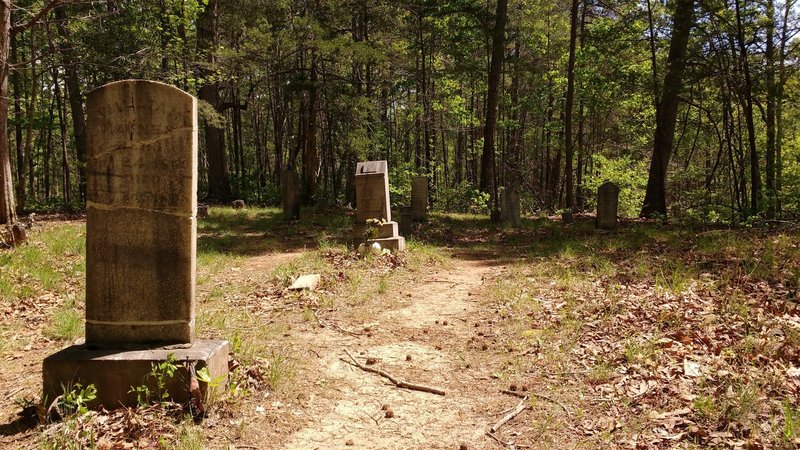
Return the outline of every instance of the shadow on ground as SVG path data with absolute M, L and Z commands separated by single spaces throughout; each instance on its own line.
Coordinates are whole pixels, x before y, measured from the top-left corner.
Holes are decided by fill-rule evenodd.
M 577 216 L 573 223 L 565 225 L 560 221 L 547 218 L 524 219 L 521 228 L 513 228 L 493 223 L 484 216 L 432 213 L 428 222 L 415 225 L 411 240 L 428 245 L 448 248 L 455 258 L 482 262 L 487 265 L 503 265 L 550 260 L 568 265 L 578 271 L 590 271 L 616 275 L 621 281 L 657 277 L 669 277 L 727 272 L 733 277 L 745 273 L 758 279 L 787 282 L 796 285 L 791 279 L 800 279 L 800 251 L 794 243 L 792 229 L 759 229 L 695 226 L 684 224 L 666 224 L 650 221 L 622 220 L 616 231 L 596 230 L 592 216 Z M 781 272 L 795 275 L 792 277 L 776 276 Z
M 277 252 L 289 252 L 309 248 L 316 248 L 323 243 L 343 244 L 347 242 L 347 236 L 351 226 L 351 217 L 344 211 L 327 212 L 321 213 L 311 210 L 302 210 L 301 221 L 284 221 L 280 210 L 276 208 L 260 209 L 236 209 L 219 207 L 210 209 L 209 216 L 198 220 L 198 233 L 197 248 L 198 254 L 208 254 L 219 253 L 252 256 Z

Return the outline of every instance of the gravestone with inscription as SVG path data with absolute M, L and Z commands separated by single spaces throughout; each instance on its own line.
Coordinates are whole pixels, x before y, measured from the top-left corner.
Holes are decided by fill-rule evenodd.
M 87 149 L 86 344 L 69 347 L 45 359 L 43 365 L 44 396 L 50 400 L 61 394 L 64 386 L 95 384 L 98 398 L 92 404 L 109 408 L 137 403 L 130 387 L 145 384 L 153 362 L 164 361 L 171 353 L 177 361 L 200 368 L 207 367 L 213 378 L 227 376 L 228 342 L 194 339 L 195 312 L 197 150 L 197 103 L 194 97 L 176 88 L 156 82 L 129 80 L 108 84 L 89 93 L 87 99 Z M 174 401 L 188 400 L 187 379 L 192 371 L 183 366 L 166 388 Z
M 515 227 L 521 226 L 520 197 L 516 190 L 512 188 L 505 188 L 502 192 L 500 198 L 501 207 L 500 214 L 500 222 L 509 224 Z
M 403 250 L 405 246 L 405 239 L 399 235 L 397 222 L 392 221 L 389 192 L 388 173 L 388 165 L 386 161 L 358 162 L 355 176 L 356 196 L 356 224 L 354 232 L 356 238 L 366 238 L 368 246 L 376 242 L 380 244 L 382 248 L 387 248 L 391 250 Z M 380 221 L 381 225 L 371 225 L 367 223 L 371 218 Z
M 596 227 L 602 229 L 612 230 L 617 227 L 618 205 L 618 199 L 620 190 L 618 186 L 612 182 L 606 180 L 598 189 Z
M 411 200 L 411 208 L 414 221 L 424 221 L 427 219 L 428 203 L 428 178 L 425 176 L 417 176 L 412 179 Z
M 283 218 L 285 221 L 294 220 L 299 220 L 300 216 L 300 194 L 299 179 L 297 173 L 292 169 L 288 169 L 283 172 L 281 180 L 281 194 L 283 214 Z

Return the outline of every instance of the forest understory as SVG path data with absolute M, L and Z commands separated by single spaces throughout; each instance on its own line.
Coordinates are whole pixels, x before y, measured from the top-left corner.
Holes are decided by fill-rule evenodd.
M 231 341 L 231 376 L 207 402 L 205 417 L 194 419 L 183 406 L 166 402 L 110 411 L 81 411 L 79 399 L 59 404 L 60 418 L 39 406 L 42 358 L 83 338 L 85 219 L 79 215 L 42 217 L 29 231 L 29 244 L 0 252 L 0 357 L 4 368 L 0 383 L 0 445 L 4 448 L 175 448 L 187 449 L 426 448 L 628 448 L 632 449 L 705 448 L 790 449 L 800 445 L 800 312 L 796 294 L 800 275 L 800 239 L 794 225 L 771 228 L 694 228 L 651 221 L 627 221 L 615 232 L 596 231 L 591 217 L 580 216 L 568 226 L 551 217 L 525 218 L 521 229 L 501 227 L 480 216 L 434 213 L 428 222 L 415 225 L 406 253 L 360 257 L 346 244 L 352 220 L 345 211 L 306 212 L 302 221 L 283 226 L 278 209 L 214 209 L 198 224 L 197 336 Z M 317 272 L 323 277 L 317 290 L 297 293 L 286 290 L 295 276 Z M 398 380 L 444 390 L 445 395 L 405 389 L 364 368 L 381 370 Z

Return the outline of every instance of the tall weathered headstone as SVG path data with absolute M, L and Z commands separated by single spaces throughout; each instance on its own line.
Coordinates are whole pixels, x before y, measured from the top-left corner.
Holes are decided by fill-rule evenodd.
M 299 178 L 296 172 L 292 169 L 288 169 L 283 172 L 281 180 L 281 194 L 283 213 L 283 218 L 285 221 L 294 220 L 298 220 L 300 217 L 300 193 Z
M 153 362 L 163 360 L 172 352 L 178 361 L 188 359 L 200 366 L 207 366 L 214 376 L 227 375 L 227 341 L 194 341 L 195 311 L 197 151 L 197 103 L 194 97 L 176 88 L 156 82 L 129 80 L 109 84 L 90 92 L 87 98 L 87 219 L 86 272 L 86 344 L 68 348 L 45 359 L 43 366 L 45 396 L 52 400 L 66 386 L 79 382 L 84 385 L 94 384 L 98 392 L 96 403 L 108 407 L 135 404 L 135 395 L 129 393 L 130 387 L 141 385 Z M 177 380 L 169 392 L 176 401 L 187 396 Z
M 500 204 L 501 202 L 500 218 L 502 223 L 510 224 L 515 227 L 521 226 L 520 197 L 514 188 L 506 188 L 501 192 Z
M 411 208 L 414 221 L 423 221 L 427 219 L 428 201 L 428 178 L 425 176 L 417 176 L 412 179 L 411 200 Z
M 615 229 L 617 225 L 618 207 L 618 198 L 620 190 L 618 186 L 612 182 L 606 180 L 598 189 L 597 211 L 596 224 L 597 228 L 604 229 Z
M 355 176 L 356 194 L 356 225 L 353 230 L 357 238 L 362 237 L 369 228 L 367 222 L 370 218 L 380 220 L 384 223 L 376 229 L 374 235 L 368 236 L 367 243 L 371 244 L 375 242 L 379 243 L 381 247 L 393 250 L 403 250 L 405 246 L 405 239 L 399 235 L 397 222 L 392 221 L 389 192 L 388 173 L 388 165 L 386 161 L 358 162 Z

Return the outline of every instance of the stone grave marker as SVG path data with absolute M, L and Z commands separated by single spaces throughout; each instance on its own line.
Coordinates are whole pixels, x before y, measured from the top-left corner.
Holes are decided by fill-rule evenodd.
M 500 218 L 502 223 L 510 224 L 515 227 L 521 227 L 520 197 L 516 190 L 512 188 L 506 188 L 501 192 L 500 203 L 501 203 Z
M 294 220 L 299 220 L 300 216 L 300 192 L 299 179 L 297 173 L 292 169 L 288 169 L 283 172 L 281 180 L 281 194 L 283 214 L 283 218 L 285 221 Z
M 356 196 L 356 225 L 353 230 L 356 238 L 363 238 L 370 226 L 366 223 L 370 219 L 376 219 L 385 222 L 376 228 L 374 235 L 368 236 L 367 241 L 368 246 L 376 242 L 380 244 L 382 248 L 387 248 L 391 250 L 403 250 L 405 246 L 405 239 L 398 232 L 398 223 L 392 220 L 389 194 L 388 171 L 388 165 L 386 161 L 358 162 L 355 176 Z
M 412 179 L 411 200 L 411 208 L 414 221 L 423 221 L 427 220 L 428 200 L 428 178 L 425 176 L 417 176 Z
M 399 232 L 401 235 L 406 236 L 413 234 L 413 229 L 414 215 L 411 207 L 401 207 L 400 209 Z
M 170 353 L 179 361 L 193 363 L 197 369 L 207 366 L 213 378 L 227 376 L 228 342 L 194 340 L 195 312 L 197 148 L 197 103 L 194 97 L 176 88 L 160 83 L 138 80 L 111 83 L 90 92 L 87 99 L 87 150 L 86 344 L 72 346 L 46 358 L 43 363 L 44 396 L 49 402 L 62 393 L 62 386 L 95 384 L 98 398 L 90 406 L 102 405 L 108 408 L 136 404 L 136 396 L 128 390 L 143 383 L 152 363 L 165 360 Z M 182 368 L 167 387 L 173 401 L 185 401 L 188 397 L 187 386 L 188 369 Z
M 602 229 L 612 230 L 617 227 L 618 207 L 618 199 L 620 190 L 618 186 L 612 182 L 606 180 L 598 189 L 597 211 L 596 222 L 596 227 Z

